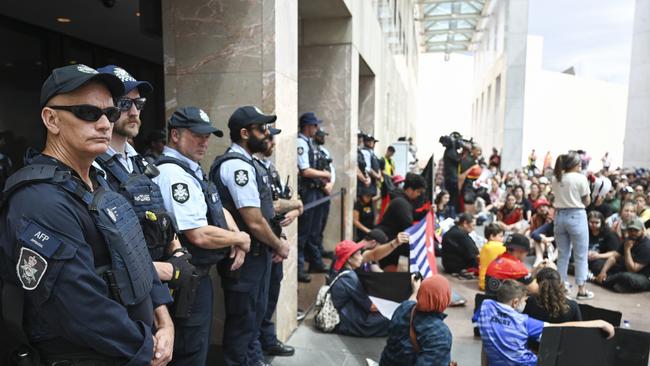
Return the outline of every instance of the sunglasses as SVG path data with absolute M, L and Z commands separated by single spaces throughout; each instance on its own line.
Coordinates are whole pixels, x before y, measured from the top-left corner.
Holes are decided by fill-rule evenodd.
M 116 100 L 116 107 L 120 109 L 120 111 L 125 112 L 131 109 L 131 107 L 135 104 L 136 110 L 140 111 L 143 109 L 146 102 L 146 97 L 134 98 L 130 98 L 124 97 Z
M 256 124 L 258 125 L 254 125 L 250 126 L 251 129 L 255 129 L 261 133 L 263 134 L 266 133 L 270 126 L 270 124 Z
M 113 107 L 109 107 L 102 109 L 98 107 L 91 105 L 87 105 L 83 105 L 61 106 L 49 106 L 49 108 L 57 110 L 62 110 L 70 112 L 74 114 L 78 118 L 85 121 L 90 122 L 95 122 L 99 120 L 104 114 L 111 123 L 116 122 L 120 118 L 121 114 L 120 109 Z

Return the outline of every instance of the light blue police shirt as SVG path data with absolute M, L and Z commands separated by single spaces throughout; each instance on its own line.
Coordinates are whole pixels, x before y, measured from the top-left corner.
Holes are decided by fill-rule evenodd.
M 202 180 L 203 174 L 200 165 L 183 155 L 175 149 L 165 146 L 163 151 L 163 155 L 175 158 L 187 163 L 196 176 L 196 178 L 191 175 L 178 165 L 170 163 L 158 166 L 160 174 L 152 180 L 159 186 L 162 194 L 166 210 L 174 216 L 178 225 L 179 230 L 190 230 L 208 225 L 207 216 L 207 207 L 201 186 L 197 178 Z
M 240 159 L 231 159 L 222 163 L 220 167 L 220 177 L 223 184 L 227 187 L 237 209 L 245 207 L 261 207 L 259 193 L 257 185 L 255 168 L 249 164 Z M 229 150 L 239 153 L 252 161 L 253 158 L 243 147 L 235 143 L 230 146 Z
M 297 143 L 297 151 L 298 155 L 297 159 L 298 163 L 298 170 L 304 170 L 310 168 L 309 157 L 309 153 L 310 149 L 309 148 L 311 140 L 303 134 L 299 132 Z

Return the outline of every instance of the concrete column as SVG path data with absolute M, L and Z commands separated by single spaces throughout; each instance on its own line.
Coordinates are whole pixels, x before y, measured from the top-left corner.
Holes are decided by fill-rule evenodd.
M 526 50 L 528 26 L 528 0 L 506 0 L 505 49 L 506 56 L 505 85 L 505 114 L 503 131 L 502 169 L 511 170 L 521 167 L 524 156 L 523 145 L 524 115 L 524 104 L 526 69 Z M 486 146 L 485 151 L 490 148 Z
M 650 145 L 646 142 L 650 134 L 650 6 L 650 0 L 636 0 L 629 84 L 627 119 L 624 142 L 623 165 L 631 167 L 650 167 Z
M 295 158 L 297 126 L 297 27 L 298 21 L 297 4 L 295 0 L 252 0 L 248 1 L 226 0 L 221 1 L 193 0 L 176 1 L 162 0 L 166 114 L 170 115 L 177 107 L 195 105 L 205 110 L 215 124 L 227 133 L 222 139 L 214 138 L 208 155 L 202 165 L 207 170 L 215 156 L 222 154 L 230 143 L 227 126 L 228 117 L 239 105 L 258 105 L 265 113 L 274 113 L 278 115 L 277 127 L 283 130 L 278 140 L 275 163 L 282 176 L 291 175 L 294 188 L 297 182 Z M 296 326 L 297 297 L 296 266 L 296 250 L 292 250 L 290 258 L 285 261 L 284 269 L 285 273 L 276 315 L 278 337 L 285 341 Z M 223 299 L 218 278 L 215 274 L 215 314 L 213 320 L 213 342 L 221 344 L 224 314 Z M 295 223 L 285 231 L 295 249 L 297 239 Z
M 376 135 L 375 130 L 375 75 L 363 75 L 359 77 L 359 113 L 358 111 L 359 129 L 362 131 Z M 389 142 L 386 141 L 381 141 L 385 144 Z
M 351 42 L 352 28 L 350 18 L 331 18 L 329 19 L 311 19 L 301 21 L 302 38 L 299 50 L 299 85 L 298 108 L 300 113 L 311 111 L 324 120 L 323 128 L 330 134 L 326 140 L 326 146 L 333 156 L 333 160 L 336 170 L 336 181 L 334 191 L 344 188 L 348 191 L 344 200 L 336 199 L 332 201 L 329 218 L 324 238 L 324 247 L 330 251 L 340 239 L 342 221 L 345 238 L 352 238 L 352 210 L 356 189 L 356 134 L 358 126 L 359 70 L 359 54 Z M 341 204 L 345 215 L 341 218 Z

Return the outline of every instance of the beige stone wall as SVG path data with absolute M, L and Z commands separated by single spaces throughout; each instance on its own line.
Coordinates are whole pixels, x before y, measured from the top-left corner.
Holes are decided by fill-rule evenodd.
M 294 187 L 296 183 L 295 145 L 297 109 L 297 3 L 292 0 L 221 1 L 191 0 L 177 1 L 163 0 L 163 32 L 165 71 L 165 98 L 168 117 L 177 107 L 191 105 L 201 107 L 209 114 L 212 121 L 226 132 L 226 137 L 212 140 L 208 156 L 201 164 L 207 170 L 214 157 L 222 153 L 230 143 L 227 133 L 227 121 L 230 115 L 239 105 L 258 105 L 264 112 L 278 114 L 277 126 L 283 130 L 278 140 L 278 148 L 275 158 L 276 166 L 283 176 L 292 175 Z M 285 340 L 296 326 L 296 250 L 285 263 L 285 277 L 278 307 L 278 336 Z M 218 279 L 215 275 L 215 314 L 213 324 L 214 342 L 220 343 L 223 324 L 223 299 Z M 296 223 L 287 229 L 289 240 L 296 246 Z

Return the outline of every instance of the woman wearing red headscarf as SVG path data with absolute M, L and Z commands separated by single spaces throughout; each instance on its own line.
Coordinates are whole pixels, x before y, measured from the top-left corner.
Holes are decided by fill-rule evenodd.
M 413 277 L 412 282 L 413 292 L 412 296 L 401 304 L 395 311 L 388 329 L 388 337 L 386 346 L 382 353 L 379 365 L 384 366 L 420 365 L 435 366 L 449 366 L 452 341 L 451 331 L 443 321 L 446 316 L 444 312 L 451 300 L 451 291 L 447 279 L 440 275 L 434 275 L 420 282 Z

